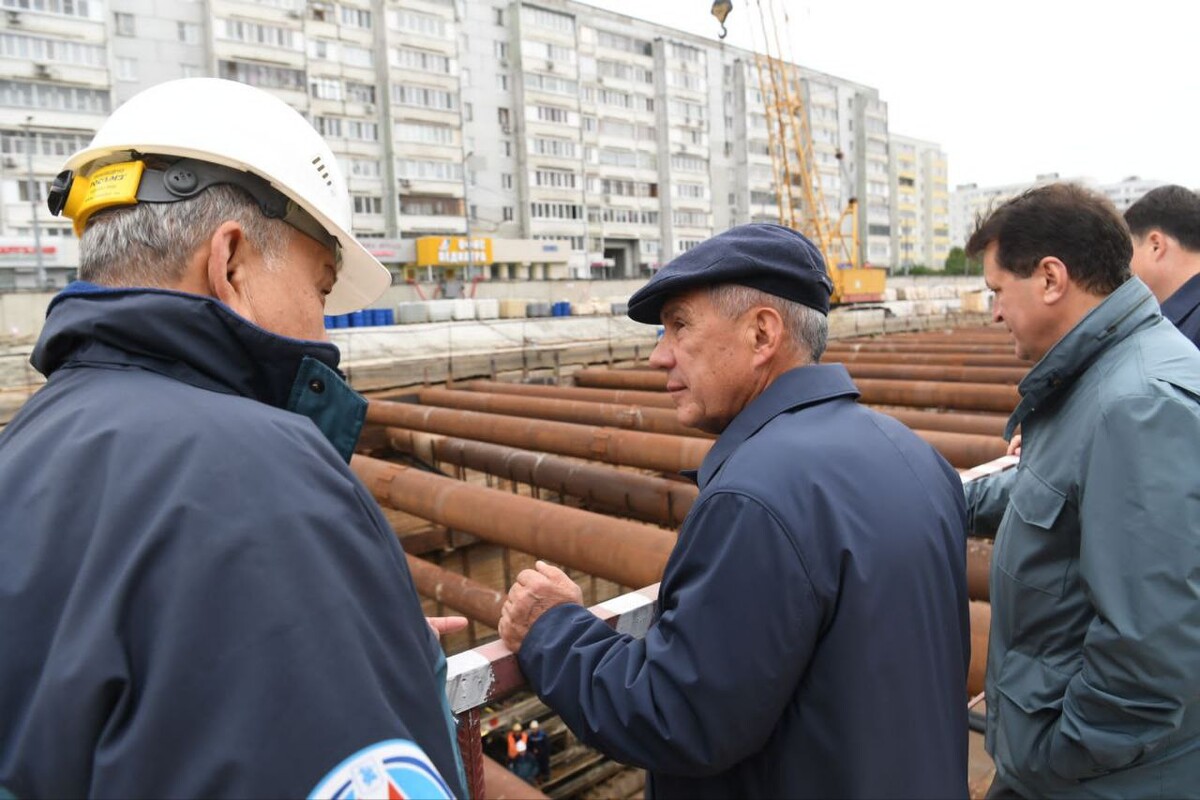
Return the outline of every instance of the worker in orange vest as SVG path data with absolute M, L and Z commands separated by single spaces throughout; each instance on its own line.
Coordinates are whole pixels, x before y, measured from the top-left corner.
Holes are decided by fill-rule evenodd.
M 507 737 L 508 768 L 512 771 L 519 774 L 521 771 L 520 766 L 522 762 L 528 759 L 528 735 L 524 733 L 520 723 L 514 723 Z

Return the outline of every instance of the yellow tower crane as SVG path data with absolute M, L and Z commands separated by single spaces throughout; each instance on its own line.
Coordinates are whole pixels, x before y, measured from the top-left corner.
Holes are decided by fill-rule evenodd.
M 758 84 L 765 112 L 773 176 L 780 224 L 802 232 L 816 244 L 823 254 L 834 287 L 832 303 L 840 304 L 883 301 L 887 270 L 861 265 L 857 197 L 851 196 L 836 214 L 826 202 L 805 99 L 805 85 L 793 60 L 784 57 L 775 18 L 775 0 L 767 0 L 767 10 L 763 9 L 763 0 L 755 0 L 764 45 L 754 50 Z M 721 39 L 726 35 L 725 20 L 732 9 L 732 0 L 717 0 L 712 5 L 712 13 L 722 25 Z M 843 150 L 836 148 L 834 155 L 841 170 L 843 180 L 850 183 Z M 788 24 L 786 6 L 783 11 L 784 27 Z

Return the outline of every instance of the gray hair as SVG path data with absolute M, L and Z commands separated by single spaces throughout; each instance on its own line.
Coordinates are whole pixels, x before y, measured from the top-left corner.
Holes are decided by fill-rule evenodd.
M 269 270 L 274 268 L 283 252 L 289 228 L 283 221 L 266 218 L 247 193 L 236 187 L 217 185 L 204 191 L 194 198 L 171 203 L 144 203 L 100 212 L 90 219 L 80 242 L 80 279 L 101 285 L 166 287 L 174 285 L 184 277 L 189 260 L 223 222 L 232 220 L 240 223 L 252 245 L 261 253 Z
M 768 306 L 778 311 L 783 321 L 785 330 L 794 345 L 807 355 L 811 363 L 818 363 L 825 350 L 828 336 L 828 321 L 825 315 L 807 306 L 746 286 L 735 284 L 718 284 L 710 287 L 710 298 L 718 313 L 729 319 L 736 318 L 756 306 Z

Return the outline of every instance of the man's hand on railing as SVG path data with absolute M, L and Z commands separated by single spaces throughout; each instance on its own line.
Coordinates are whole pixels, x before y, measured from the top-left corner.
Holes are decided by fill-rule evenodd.
M 518 652 L 523 640 L 536 620 L 549 609 L 560 604 L 572 603 L 583 605 L 582 589 L 561 570 L 539 559 L 535 565 L 536 569 L 527 569 L 520 572 L 504 603 L 498 629 L 501 638 L 507 647 L 514 653 Z
M 466 617 L 460 616 L 445 616 L 443 617 L 426 617 L 427 622 L 437 637 L 454 633 L 465 629 L 469 623 Z

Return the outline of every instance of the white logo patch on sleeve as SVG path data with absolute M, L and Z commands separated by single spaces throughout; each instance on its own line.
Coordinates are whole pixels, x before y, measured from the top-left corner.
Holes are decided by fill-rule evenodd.
M 405 740 L 395 739 L 377 743 L 356 752 L 332 770 L 309 794 L 309 800 L 411 800 L 428 798 L 439 800 L 452 797 L 449 788 L 424 752 L 415 743 Z

